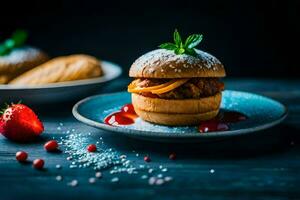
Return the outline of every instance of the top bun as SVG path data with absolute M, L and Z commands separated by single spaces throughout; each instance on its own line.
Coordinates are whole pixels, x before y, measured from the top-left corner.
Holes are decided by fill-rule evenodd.
M 197 56 L 193 56 L 185 54 L 176 55 L 174 51 L 163 49 L 158 49 L 147 53 L 138 58 L 132 65 L 129 72 L 129 77 L 144 78 L 182 78 L 205 77 L 225 77 L 226 75 L 224 68 L 222 64 L 218 59 L 211 55 L 203 51 L 195 49 Z

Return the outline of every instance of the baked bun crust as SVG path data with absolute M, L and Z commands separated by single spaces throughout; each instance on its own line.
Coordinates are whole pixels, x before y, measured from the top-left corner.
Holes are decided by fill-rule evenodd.
M 18 76 L 19 75 L 47 61 L 49 58 L 44 52 L 36 48 L 26 46 L 18 48 L 12 50 L 9 54 L 2 56 L 0 56 L 0 71 L 1 77 L 2 75 L 1 81 L 2 79 L 1 83 L 6 83 L 11 79 Z M 4 79 L 3 77 L 7 77 Z
M 132 93 L 132 103 L 136 112 L 143 120 L 158 124 L 178 126 L 183 125 L 192 125 L 199 124 L 199 122 L 211 119 L 215 117 L 218 113 L 222 97 L 221 93 L 209 97 L 197 99 L 193 99 L 171 100 L 167 99 L 153 98 L 145 97 L 141 95 Z
M 43 64 L 38 66 L 33 69 L 28 71 L 14 79 L 9 82 L 9 84 L 22 85 L 41 85 L 45 84 L 61 82 L 86 79 L 98 77 L 104 75 L 101 66 L 101 62 L 94 57 L 82 54 L 76 54 L 78 55 L 63 56 L 54 58 Z
M 196 57 L 184 54 L 178 55 L 175 54 L 174 51 L 163 49 L 158 49 L 147 53 L 137 59 L 132 65 L 129 72 L 129 77 L 144 78 L 183 78 L 206 77 L 225 77 L 226 75 L 224 68 L 222 64 L 218 59 L 206 52 L 199 50 L 195 50 L 197 54 Z
M 192 114 L 176 114 L 158 113 L 145 111 L 137 109 L 135 109 L 135 112 L 144 120 L 152 123 L 164 125 L 173 126 L 197 125 L 202 121 L 205 121 L 213 118 L 218 115 L 219 110 L 220 109 L 204 113 Z
M 138 94 L 132 93 L 132 103 L 134 107 L 135 108 L 146 111 L 152 112 L 182 114 L 193 114 L 209 112 L 210 111 L 219 109 L 221 101 L 222 96 L 221 93 L 217 93 L 216 95 L 208 97 L 197 99 L 169 99 L 151 98 L 143 96 Z

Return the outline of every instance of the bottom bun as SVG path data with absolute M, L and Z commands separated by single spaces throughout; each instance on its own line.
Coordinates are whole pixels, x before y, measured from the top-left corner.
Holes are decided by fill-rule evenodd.
M 173 114 L 161 113 L 144 111 L 139 109 L 135 108 L 135 111 L 143 120 L 157 124 L 173 126 L 195 125 L 199 125 L 201 121 L 204 121 L 209 120 L 218 115 L 219 109 L 203 113 L 189 114 Z

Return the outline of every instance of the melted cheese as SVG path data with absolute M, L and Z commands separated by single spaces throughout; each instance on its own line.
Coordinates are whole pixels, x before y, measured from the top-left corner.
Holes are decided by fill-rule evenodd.
M 131 83 L 128 87 L 128 92 L 136 93 L 145 92 L 150 92 L 154 90 L 160 89 L 165 87 L 168 86 L 176 81 L 177 80 L 172 80 L 166 83 L 155 86 L 147 87 L 140 87 L 134 82 Z
M 153 93 L 154 94 L 162 94 L 170 91 L 175 89 L 176 88 L 180 86 L 188 81 L 188 79 L 175 79 L 165 83 L 156 86 L 146 87 L 139 87 L 136 83 L 135 81 L 131 83 L 128 87 L 128 92 L 134 93 L 149 92 Z
M 170 91 L 173 90 L 182 85 L 188 81 L 188 79 L 180 79 L 175 82 L 165 87 L 159 89 L 153 90 L 152 89 L 151 93 L 156 94 L 162 94 Z

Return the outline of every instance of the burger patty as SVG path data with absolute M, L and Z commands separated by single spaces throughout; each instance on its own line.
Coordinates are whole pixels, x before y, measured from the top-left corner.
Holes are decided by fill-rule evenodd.
M 187 82 L 171 91 L 161 94 L 152 94 L 151 92 L 147 92 L 139 93 L 142 95 L 148 97 L 167 99 L 194 99 L 206 97 L 215 95 L 223 90 L 224 90 L 224 83 L 222 82 L 217 78 L 192 78 L 187 81 Z M 171 80 L 169 79 L 139 79 L 139 87 L 147 87 L 159 85 L 167 82 Z

